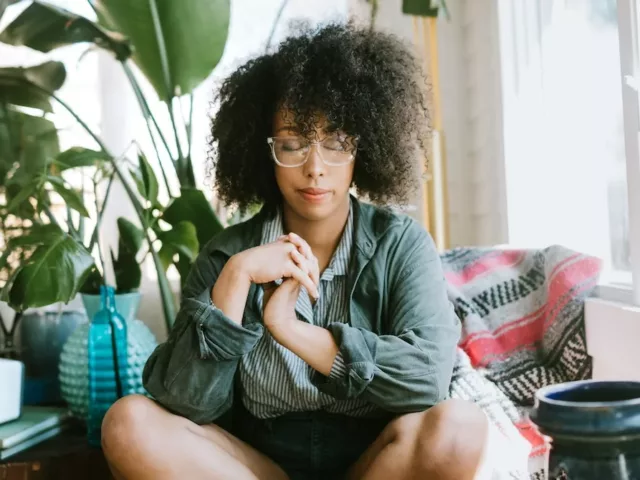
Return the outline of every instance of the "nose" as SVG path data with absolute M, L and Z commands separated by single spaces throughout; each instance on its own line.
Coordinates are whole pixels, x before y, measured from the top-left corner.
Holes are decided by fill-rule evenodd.
M 306 163 L 303 165 L 304 169 L 304 175 L 312 178 L 316 178 L 325 175 L 325 165 L 321 157 L 321 154 L 319 150 L 319 146 L 316 144 L 312 144 L 308 156 Z

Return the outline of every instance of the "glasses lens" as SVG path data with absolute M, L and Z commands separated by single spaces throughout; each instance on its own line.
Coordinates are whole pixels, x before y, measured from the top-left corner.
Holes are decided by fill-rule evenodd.
M 321 144 L 323 158 L 326 163 L 333 165 L 342 165 L 348 163 L 352 160 L 355 149 L 355 142 L 353 138 L 342 135 L 333 135 L 324 139 Z
M 278 162 L 284 165 L 291 166 L 301 165 L 305 160 L 309 150 L 309 142 L 303 137 L 282 137 L 273 139 L 273 152 Z
M 298 166 L 304 164 L 308 156 L 311 145 L 310 141 L 304 137 L 274 137 L 272 143 L 274 156 L 279 164 L 286 166 Z M 343 165 L 352 161 L 356 146 L 354 139 L 343 135 L 332 135 L 320 141 L 319 151 L 325 163 L 331 165 Z

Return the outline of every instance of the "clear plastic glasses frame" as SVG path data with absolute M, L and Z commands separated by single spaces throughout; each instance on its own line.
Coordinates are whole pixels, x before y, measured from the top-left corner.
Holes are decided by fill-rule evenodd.
M 295 136 L 278 136 L 267 138 L 267 142 L 270 146 L 273 159 L 277 165 L 287 168 L 294 168 L 303 165 L 307 162 L 313 146 L 315 145 L 324 164 L 330 166 L 342 166 L 351 163 L 355 158 L 357 147 L 357 137 L 347 139 L 339 143 L 348 143 L 352 148 L 348 150 L 338 150 L 330 148 L 324 144 L 330 141 L 336 141 L 335 136 L 329 136 L 319 140 L 311 141 L 303 137 Z M 283 161 L 283 152 L 277 153 L 280 142 L 285 142 L 288 140 L 302 142 L 303 146 L 297 151 L 290 151 L 290 161 Z

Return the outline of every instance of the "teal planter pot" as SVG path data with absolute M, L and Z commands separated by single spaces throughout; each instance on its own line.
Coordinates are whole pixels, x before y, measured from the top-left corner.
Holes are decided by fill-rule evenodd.
M 59 375 L 61 394 L 71 411 L 76 417 L 86 420 L 89 412 L 89 374 L 88 345 L 90 324 L 86 323 L 79 326 L 68 339 L 63 348 L 60 358 Z M 146 325 L 136 317 L 141 298 L 138 292 L 115 296 L 116 309 L 126 321 L 127 339 L 127 368 L 122 379 L 124 390 L 130 393 L 147 394 L 142 385 L 142 371 L 148 358 L 158 344 L 155 337 Z M 100 295 L 83 295 L 82 299 L 88 318 L 92 319 L 101 308 Z

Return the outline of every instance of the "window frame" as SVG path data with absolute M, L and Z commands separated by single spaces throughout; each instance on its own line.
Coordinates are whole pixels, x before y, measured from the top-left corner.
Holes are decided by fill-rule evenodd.
M 631 272 L 605 270 L 594 293 L 595 297 L 620 304 L 640 306 L 640 42 L 640 0 L 617 0 L 617 14 L 622 90 L 623 128 L 627 184 L 627 200 L 629 220 L 629 232 L 628 232 Z M 500 47 L 501 95 L 503 115 L 508 118 L 515 90 L 514 82 L 522 72 L 521 63 L 512 36 L 515 27 L 519 35 L 527 35 L 526 29 L 516 28 L 527 13 L 531 15 L 535 10 L 532 4 L 523 4 L 509 0 L 495 0 L 498 4 L 499 43 Z M 501 134 L 504 147 L 503 166 L 508 169 L 505 155 L 513 146 L 510 127 L 506 121 Z M 507 207 L 507 225 L 512 214 Z M 509 191 L 505 178 L 505 192 Z M 533 48 L 529 41 L 528 46 Z
M 638 0 L 618 0 L 617 5 L 622 89 L 623 101 L 623 119 L 625 146 L 629 218 L 629 234 L 631 265 L 631 286 L 618 285 L 608 282 L 601 285 L 598 292 L 599 296 L 612 300 L 621 300 L 625 303 L 640 305 L 640 67 L 639 20 L 640 6 Z

